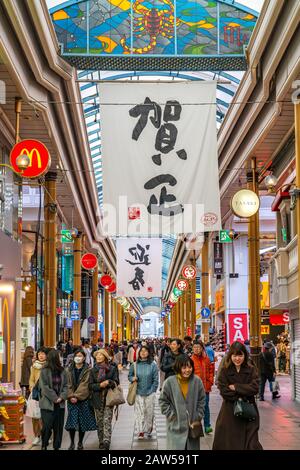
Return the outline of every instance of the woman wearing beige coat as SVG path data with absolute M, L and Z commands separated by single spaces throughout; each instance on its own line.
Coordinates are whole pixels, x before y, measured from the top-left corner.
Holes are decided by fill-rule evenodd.
M 45 366 L 47 357 L 47 348 L 41 347 L 37 352 L 37 359 L 31 367 L 30 371 L 29 384 L 29 389 L 31 393 L 33 388 L 36 385 L 40 377 L 41 371 L 44 366 Z M 42 422 L 40 418 L 32 418 L 32 421 L 34 437 L 32 444 L 34 446 L 40 445 L 41 441 L 41 436 Z

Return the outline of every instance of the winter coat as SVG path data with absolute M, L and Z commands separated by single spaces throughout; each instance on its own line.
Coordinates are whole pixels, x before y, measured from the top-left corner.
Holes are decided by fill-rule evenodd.
M 272 353 L 270 352 L 262 352 L 264 353 L 260 353 L 259 358 L 260 370 L 260 374 L 266 376 L 269 380 L 273 380 L 274 373 L 276 373 L 276 370 L 274 358 Z
M 203 417 L 205 405 L 205 391 L 202 382 L 197 376 L 193 375 L 190 379 L 188 389 L 188 393 L 185 400 L 176 376 L 172 376 L 165 380 L 162 391 L 160 395 L 159 402 L 162 414 L 166 416 L 167 426 L 167 450 L 183 450 L 187 447 L 187 450 L 200 450 L 200 438 L 196 439 L 189 438 L 189 422 L 201 421 Z
M 72 398 L 72 397 L 76 398 L 80 401 L 86 400 L 90 396 L 89 383 L 89 379 L 91 370 L 88 365 L 84 363 L 79 376 L 79 382 L 76 388 L 75 367 L 76 367 L 74 363 L 66 370 L 68 382 L 68 399 Z
M 138 380 L 137 385 L 137 395 L 144 396 L 148 396 L 153 393 L 155 393 L 158 387 L 158 369 L 156 364 L 154 361 L 150 363 L 146 361 L 140 361 L 136 363 L 136 372 Z M 134 364 L 132 364 L 130 368 L 128 378 L 131 383 L 134 378 Z
M 103 379 L 99 381 L 99 371 L 96 364 L 91 370 L 90 374 L 89 383 L 90 396 L 91 404 L 94 409 L 101 409 L 104 401 L 106 401 L 107 392 L 109 388 L 115 388 L 116 384 L 119 384 L 119 374 L 118 369 L 116 364 L 110 362 L 108 365 L 109 369 Z M 107 380 L 109 381 L 109 385 L 105 388 L 100 388 L 100 383 Z
M 23 361 L 21 372 L 21 379 L 20 384 L 21 386 L 28 387 L 29 385 L 29 381 L 31 370 L 31 369 L 33 362 L 33 356 L 27 356 Z
M 210 362 L 210 361 L 207 355 L 201 355 L 201 356 L 193 354 L 191 358 L 193 360 L 195 369 L 194 373 L 202 380 L 204 387 L 206 393 L 210 393 L 214 382 L 214 364 Z
M 67 375 L 65 369 L 61 373 L 61 384 L 59 396 L 58 396 L 53 388 L 52 379 L 52 372 L 50 368 L 46 367 L 41 370 L 39 381 L 39 385 L 41 393 L 41 397 L 39 401 L 39 405 L 41 409 L 53 411 L 54 409 L 54 402 L 60 397 L 63 399 L 60 403 L 60 408 L 65 408 L 65 400 L 67 400 L 68 394 L 68 390 Z
M 218 387 L 223 398 L 223 403 L 216 422 L 213 450 L 261 450 L 262 446 L 259 442 L 258 434 L 259 426 L 259 415 L 255 400 L 255 395 L 257 395 L 259 388 L 259 383 L 257 371 L 255 367 L 251 365 L 242 366 L 239 373 L 233 364 L 227 368 L 223 367 L 220 372 L 218 378 Z M 235 401 L 239 398 L 246 399 L 255 405 L 257 416 L 256 420 L 250 422 L 234 416 L 234 407 Z M 229 385 L 235 385 L 236 391 L 229 390 Z
M 42 368 L 46 365 L 46 361 L 40 362 L 42 361 L 36 360 L 33 364 L 31 368 L 29 381 L 29 385 L 30 391 L 31 391 L 38 381 L 41 373 Z
M 127 360 L 132 364 L 134 361 L 134 348 L 132 347 L 131 346 L 128 352 Z M 136 360 L 138 357 L 138 355 L 140 348 L 139 346 L 136 350 Z
M 165 378 L 167 378 L 175 374 L 173 367 L 175 363 L 176 358 L 180 356 L 183 353 L 176 355 L 175 355 L 170 351 L 164 355 L 161 365 L 161 369 L 165 374 Z

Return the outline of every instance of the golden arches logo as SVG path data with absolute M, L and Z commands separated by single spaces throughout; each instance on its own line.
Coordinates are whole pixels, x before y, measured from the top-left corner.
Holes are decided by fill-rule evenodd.
M 9 310 L 8 301 L 6 297 L 3 301 L 2 311 L 1 313 L 2 327 L 1 327 L 3 331 L 2 332 L 4 337 L 4 329 L 5 321 L 6 319 L 7 330 L 6 341 L 5 354 L 7 361 L 7 377 L 8 383 L 10 380 L 10 372 L 11 374 L 10 365 L 10 321 Z M 2 373 L 3 363 L 1 358 L 0 363 L 0 376 L 2 379 Z M 4 355 L 3 353 L 2 356 Z
M 42 164 L 41 157 L 39 151 L 35 148 L 30 151 L 28 149 L 24 148 L 21 152 L 20 155 L 25 154 L 29 157 L 30 161 L 29 167 L 32 167 L 33 157 L 34 152 L 36 157 L 37 162 L 37 166 L 39 169 L 42 168 Z

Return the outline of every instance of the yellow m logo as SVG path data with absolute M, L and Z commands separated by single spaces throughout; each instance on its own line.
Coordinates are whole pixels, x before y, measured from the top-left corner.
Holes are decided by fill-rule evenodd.
M 33 166 L 32 165 L 33 156 L 34 152 L 37 160 L 38 166 L 38 168 L 42 168 L 41 156 L 40 155 L 39 151 L 36 149 L 35 148 L 30 151 L 29 152 L 26 148 L 21 151 L 20 155 L 25 154 L 29 157 L 30 161 L 30 163 L 29 167 Z
M 4 360 L 6 356 L 7 370 L 7 377 L 8 383 L 10 380 L 10 327 L 10 323 L 9 312 L 8 301 L 5 297 L 3 304 L 1 315 L 1 322 L 2 326 L 0 325 L 2 330 L 3 336 L 4 338 L 5 327 L 4 329 L 5 321 L 6 319 L 7 330 L 6 339 L 5 356 L 3 352 L 0 356 L 0 377 L 2 378 L 3 357 L 4 355 Z

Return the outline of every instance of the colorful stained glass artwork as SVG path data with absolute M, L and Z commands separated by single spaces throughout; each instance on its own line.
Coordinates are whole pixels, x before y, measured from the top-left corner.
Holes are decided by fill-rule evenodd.
M 223 0 L 92 0 L 88 1 L 74 1 L 59 9 L 52 10 L 51 14 L 59 42 L 63 46 L 63 54 L 118 55 L 144 56 L 149 55 L 169 56 L 218 55 L 240 55 L 244 53 L 244 48 L 248 43 L 258 17 L 251 11 L 229 4 Z

